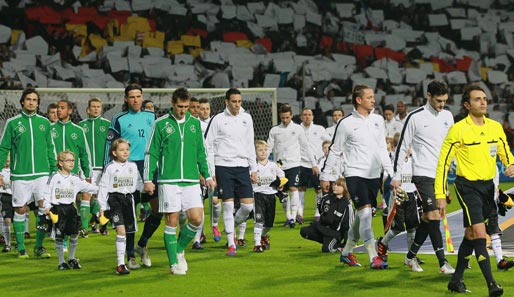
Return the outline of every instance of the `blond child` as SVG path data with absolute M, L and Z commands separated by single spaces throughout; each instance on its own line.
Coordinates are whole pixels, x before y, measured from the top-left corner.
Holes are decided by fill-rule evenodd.
M 279 168 L 277 164 L 269 160 L 268 146 L 266 142 L 261 140 L 257 140 L 255 145 L 257 161 L 257 182 L 253 184 L 254 198 L 254 209 L 255 213 L 254 218 L 254 241 L 255 243 L 253 251 L 257 253 L 261 253 L 270 248 L 269 232 L 273 226 L 275 217 L 275 212 L 276 208 L 275 197 L 278 188 L 280 189 L 287 180 L 284 180 L 285 175 L 283 171 Z M 275 189 L 272 185 L 278 178 L 282 180 Z
M 76 195 L 81 192 L 95 193 L 98 192 L 98 187 L 85 181 L 75 174 L 71 173 L 75 165 L 75 154 L 67 149 L 57 154 L 57 165 L 58 171 L 50 175 L 44 194 L 45 201 L 51 204 L 51 212 L 58 217 L 54 225 L 55 235 L 55 244 L 59 265 L 58 270 L 81 269 L 80 261 L 75 256 L 78 243 L 78 235 L 81 228 L 81 221 L 77 209 L 74 204 Z M 65 235 L 69 235 L 70 241 L 68 261 L 66 263 L 64 259 L 64 251 L 63 244 Z
M 136 163 L 128 160 L 130 153 L 130 143 L 121 137 L 112 142 L 109 152 L 112 159 L 105 167 L 99 185 L 98 199 L 100 206 L 100 223 L 103 224 L 102 218 L 109 218 L 116 229 L 117 234 L 116 239 L 116 247 L 117 263 L 116 274 L 123 275 L 131 273 L 126 265 L 125 260 L 126 243 L 132 236 L 132 241 L 137 228 L 133 193 L 137 190 L 139 191 L 143 190 L 143 183 L 137 167 Z M 131 258 L 130 261 L 135 261 L 135 258 Z

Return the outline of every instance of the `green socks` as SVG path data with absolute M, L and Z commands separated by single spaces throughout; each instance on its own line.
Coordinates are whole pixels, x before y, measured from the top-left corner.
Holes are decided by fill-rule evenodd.
M 90 205 L 90 201 L 81 200 L 80 208 L 79 212 L 81 217 L 82 228 L 87 230 L 88 228 L 89 223 Z
M 163 240 L 164 238 L 164 244 L 167 254 L 170 266 L 178 263 L 177 256 L 177 242 L 176 227 L 165 226 Z

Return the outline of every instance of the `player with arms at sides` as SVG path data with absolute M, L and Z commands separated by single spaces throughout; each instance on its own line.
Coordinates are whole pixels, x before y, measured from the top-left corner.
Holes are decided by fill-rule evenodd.
M 25 215 L 28 211 L 28 204 L 33 201 L 39 206 L 38 215 L 46 214 L 43 195 L 49 175 L 56 170 L 56 153 L 51 134 L 51 125 L 48 119 L 37 114 L 40 102 L 39 93 L 34 89 L 29 88 L 23 91 L 19 102 L 22 108 L 21 113 L 7 120 L 0 143 L 0 164 L 5 164 L 9 153 L 11 158 L 10 170 L 11 176 L 12 201 L 15 212 L 13 218 L 13 226 L 18 246 L 19 258 L 27 259 L 29 257 L 26 251 L 24 234 L 25 228 Z M 42 230 L 37 230 L 34 255 L 41 258 L 48 258 L 51 256 L 42 245 L 46 232 Z
M 323 126 L 314 124 L 313 119 L 314 121 L 313 111 L 308 108 L 304 108 L 301 115 L 301 122 L 300 126 L 304 128 L 306 138 L 310 146 L 310 152 L 314 155 L 314 159 L 317 161 L 324 155 L 322 148 L 323 141 L 332 139 Z M 295 220 L 300 224 L 304 223 L 303 214 L 304 216 L 305 195 L 307 188 L 310 187 L 314 188 L 316 196 L 316 204 L 321 199 L 322 193 L 319 181 L 319 176 L 313 174 L 311 162 L 311 157 L 303 155 L 301 161 L 300 185 L 298 189 L 299 191 L 299 200 L 298 213 Z M 319 165 L 316 161 L 316 166 Z
M 403 262 L 410 267 L 413 272 L 423 272 L 416 254 L 429 235 L 439 266 L 439 272 L 449 275 L 454 273 L 454 269 L 449 263 L 445 256 L 440 228 L 441 214 L 438 204 L 443 202 L 435 199 L 434 186 L 435 170 L 440 149 L 448 130 L 453 124 L 453 117 L 450 111 L 443 109 L 448 99 L 449 89 L 446 83 L 435 79 L 427 85 L 427 103 L 409 113 L 404 122 L 404 126 L 398 144 L 393 164 L 395 175 L 390 183 L 394 192 L 402 185 L 401 176 L 409 148 L 412 152 L 412 180 L 421 198 L 423 212 L 420 223 L 416 231 L 414 240 Z
M 110 124 L 110 121 L 102 117 L 102 112 L 103 108 L 101 99 L 96 97 L 89 99 L 86 111 L 89 117 L 78 124 L 84 131 L 88 146 L 90 149 L 90 159 L 92 168 L 91 183 L 98 185 L 101 176 L 103 165 L 103 161 L 105 153 L 105 143 Z M 83 202 L 90 201 L 90 211 L 93 215 L 93 221 L 97 222 L 99 214 L 99 205 L 96 195 L 89 197 L 86 197 L 90 195 L 86 192 L 81 194 L 83 195 Z M 86 227 L 87 221 L 86 209 L 84 209 L 81 218 L 83 227 Z M 103 235 L 108 234 L 108 230 L 105 225 L 101 227 Z M 96 233 L 100 231 L 98 227 L 95 223 L 92 230 Z
M 212 117 L 205 135 L 209 168 L 211 175 L 215 175 L 215 180 L 217 184 L 218 196 L 223 200 L 223 219 L 228 242 L 227 256 L 236 256 L 236 247 L 234 236 L 235 227 L 245 221 L 252 210 L 254 202 L 252 184 L 257 181 L 253 121 L 251 115 L 245 112 L 242 106 L 242 94 L 237 88 L 230 88 L 225 95 L 225 110 Z M 241 206 L 234 217 L 234 199 L 240 199 Z
M 188 110 L 190 98 L 189 92 L 184 88 L 178 88 L 172 93 L 172 108 L 167 115 L 161 117 L 155 122 L 146 152 L 144 177 L 145 185 L 145 190 L 151 193 L 156 190 L 152 180 L 152 172 L 158 170 L 159 211 L 165 215 L 164 241 L 171 273 L 182 275 L 186 274 L 188 267 L 185 257 L 184 249 L 193 239 L 198 230 L 202 229 L 203 211 L 203 202 L 200 185 L 200 173 L 205 179 L 206 185 L 212 190 L 215 186 L 214 180 L 210 177 L 203 137 L 199 120 L 191 116 Z M 189 223 L 181 230 L 180 236 L 177 240 L 177 228 L 180 210 L 186 214 Z
M 274 153 L 278 164 L 280 162 L 289 182 L 283 187 L 290 192 L 290 196 L 283 204 L 284 210 L 286 214 L 286 222 L 283 226 L 295 227 L 300 198 L 299 189 L 301 178 L 301 164 L 302 158 L 310 160 L 312 175 L 316 177 L 319 173 L 314 153 L 312 153 L 310 144 L 308 142 L 304 129 L 299 125 L 292 121 L 293 115 L 291 106 L 287 104 L 283 104 L 279 110 L 279 116 L 281 120 L 281 124 L 273 127 L 269 130 L 268 147 L 270 154 Z
M 496 283 L 492 274 L 489 255 L 486 245 L 486 232 L 485 220 L 498 211 L 494 200 L 495 188 L 493 180 L 497 171 L 497 156 L 506 167 L 505 176 L 514 177 L 514 159 L 501 124 L 486 117 L 487 109 L 487 98 L 484 90 L 479 85 L 471 84 L 465 88 L 462 98 L 462 105 L 468 112 L 468 116 L 460 121 L 450 128 L 442 146 L 437 167 L 435 182 L 435 195 L 440 212 L 444 214 L 446 206 L 447 177 L 451 162 L 455 156 L 457 165 L 455 182 L 456 196 L 463 210 L 464 225 L 465 231 L 463 240 L 459 248 L 457 265 L 454 273 L 448 284 L 448 290 L 461 293 L 468 292 L 463 280 L 463 276 L 473 252 L 487 284 L 490 296 L 501 296 L 504 290 Z
M 388 265 L 382 258 L 377 255 L 372 226 L 372 204 L 376 199 L 381 182 L 380 177 L 383 170 L 387 176 L 393 174 L 391 162 L 386 148 L 384 121 L 382 117 L 374 113 L 375 101 L 373 89 L 365 85 L 356 85 L 352 93 L 352 102 L 355 108 L 351 114 L 339 121 L 329 152 L 320 177 L 322 189 L 328 193 L 330 183 L 328 175 L 332 174 L 334 168 L 338 163 L 342 152 L 344 156 L 344 174 L 349 193 L 356 209 L 355 217 L 351 229 L 356 232 L 349 232 L 348 239 L 339 259 L 350 266 L 360 266 L 352 252 L 356 245 L 358 240 L 362 239 L 369 256 L 371 269 L 385 269 Z

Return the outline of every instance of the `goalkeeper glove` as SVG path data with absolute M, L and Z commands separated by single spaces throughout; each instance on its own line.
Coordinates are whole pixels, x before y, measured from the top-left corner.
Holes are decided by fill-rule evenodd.
M 408 194 L 401 188 L 397 188 L 395 192 L 395 201 L 397 205 L 401 205 L 401 203 L 409 200 Z
M 498 210 L 498 214 L 502 216 L 505 216 L 508 209 L 511 209 L 513 205 L 514 207 L 514 202 L 510 196 L 511 195 L 506 194 L 501 190 L 499 190 L 498 203 L 497 202 Z
M 99 218 L 100 224 L 101 225 L 105 225 L 109 222 L 109 218 L 107 218 L 104 214 L 103 212 Z
M 58 222 L 59 218 L 58 214 L 54 213 L 51 210 L 48 215 L 53 224 L 56 224 Z

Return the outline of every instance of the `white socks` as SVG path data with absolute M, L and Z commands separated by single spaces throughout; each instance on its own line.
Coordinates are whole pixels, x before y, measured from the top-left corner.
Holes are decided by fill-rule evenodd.
M 126 240 L 126 236 L 124 235 L 117 235 L 116 238 L 116 244 L 117 266 L 125 264 L 125 260 Z

